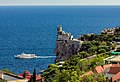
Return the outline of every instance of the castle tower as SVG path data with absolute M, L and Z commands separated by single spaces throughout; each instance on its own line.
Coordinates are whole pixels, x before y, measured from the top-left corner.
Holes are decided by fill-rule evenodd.
M 62 25 L 59 25 L 57 29 L 57 34 L 60 35 L 62 34 Z
M 74 36 L 69 33 L 65 32 L 62 30 L 62 26 L 60 24 L 57 29 L 57 40 L 60 41 L 68 40 L 72 40 L 73 37 Z
M 61 32 L 62 30 L 62 25 L 59 25 L 57 29 L 58 32 Z

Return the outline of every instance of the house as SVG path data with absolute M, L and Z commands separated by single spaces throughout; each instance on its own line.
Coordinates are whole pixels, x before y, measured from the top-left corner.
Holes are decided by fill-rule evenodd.
M 28 80 L 23 78 L 24 77 L 20 77 L 14 74 L 5 72 L 4 71 L 0 71 L 0 79 L 3 79 L 7 81 L 8 82 L 28 82 Z
M 109 57 L 105 59 L 104 58 L 105 64 L 120 64 L 120 55 L 114 55 Z M 120 54 L 120 51 L 119 53 L 117 52 L 115 53 L 114 51 L 114 54 Z
M 98 74 L 103 74 L 104 76 L 104 77 L 108 78 L 110 82 L 120 82 L 120 64 L 105 64 L 107 65 L 99 66 L 95 67 L 94 71 L 90 71 L 80 76 L 82 79 L 85 75 Z
M 96 68 L 95 66 L 94 73 L 102 73 L 104 70 L 105 69 L 101 66 L 97 66 Z
M 19 76 L 23 78 L 26 78 L 28 81 L 29 82 L 31 77 L 33 74 L 29 74 L 31 73 L 27 70 L 26 69 L 23 73 L 18 75 Z M 36 75 L 36 82 L 42 82 L 43 80 L 43 79 L 40 75 Z
M 117 74 L 113 76 L 111 80 L 113 81 L 111 82 L 120 82 L 120 72 L 117 73 Z

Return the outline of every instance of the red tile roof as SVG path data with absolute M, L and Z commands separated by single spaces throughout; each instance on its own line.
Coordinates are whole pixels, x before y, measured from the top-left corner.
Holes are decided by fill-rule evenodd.
M 23 77 L 24 72 L 26 75 L 26 79 L 28 79 L 28 81 L 29 81 L 32 75 L 33 74 L 29 74 L 31 73 L 27 70 L 25 71 L 21 74 L 20 74 L 17 76 Z M 39 75 L 36 75 L 36 81 L 38 81 L 43 78 Z
M 94 73 L 91 71 L 90 71 L 86 73 L 80 76 L 80 77 L 84 77 L 86 75 L 90 75 Z
M 104 70 L 108 68 L 112 67 L 112 64 L 105 64 L 107 65 L 103 65 Z
M 99 66 L 95 67 L 94 72 L 94 73 L 91 71 L 88 72 L 80 76 L 81 78 L 85 76 L 86 75 L 88 75 L 96 73 L 100 73 L 104 72 L 107 68 L 111 68 L 110 69 L 108 73 L 113 74 L 117 74 L 113 76 L 112 79 L 113 81 L 112 82 L 118 79 L 120 79 L 120 64 L 106 64 L 108 65 Z
M 27 75 L 31 75 L 29 71 L 27 70 L 26 70 L 23 72 Z
M 40 80 L 42 77 L 40 75 L 36 75 L 36 80 Z
M 118 79 L 120 78 L 120 72 L 117 73 L 117 74 L 112 77 L 112 82 L 113 82 Z
M 102 66 L 98 66 L 96 67 L 95 68 L 95 72 L 98 73 L 102 73 L 104 70 Z
M 120 67 L 120 64 L 112 64 L 112 67 Z
M 110 74 L 118 74 L 116 73 L 120 72 L 120 67 L 111 67 L 109 71 Z

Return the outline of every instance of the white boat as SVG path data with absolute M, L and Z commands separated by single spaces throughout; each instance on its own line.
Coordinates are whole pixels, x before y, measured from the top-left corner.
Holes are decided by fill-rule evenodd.
M 22 53 L 20 55 L 16 55 L 15 58 L 20 58 L 27 59 L 35 58 L 39 57 L 34 54 L 30 54 Z

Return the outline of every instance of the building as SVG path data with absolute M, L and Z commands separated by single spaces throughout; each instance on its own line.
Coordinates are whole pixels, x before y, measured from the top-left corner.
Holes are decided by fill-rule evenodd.
M 57 40 L 72 40 L 73 39 L 73 35 L 71 35 L 71 33 L 64 32 L 62 29 L 62 26 L 59 26 L 57 29 Z
M 8 82 L 28 82 L 28 80 L 23 78 L 24 77 L 20 77 L 14 74 L 5 72 L 4 71 L 0 71 L 0 79 L 3 79 L 7 81 Z
M 105 59 L 104 58 L 105 64 L 120 64 L 120 55 L 114 55 L 109 57 Z
M 33 74 L 32 74 L 27 70 L 26 69 L 23 73 L 18 75 L 19 76 L 23 78 L 26 78 L 28 81 L 29 82 L 31 77 Z M 43 79 L 40 75 L 36 75 L 36 82 L 43 82 Z
M 55 52 L 57 56 L 55 60 L 55 62 L 58 62 L 63 61 L 67 59 L 72 56 L 72 55 L 77 54 L 80 52 L 81 44 L 82 46 L 82 41 L 76 38 L 73 38 L 73 35 L 71 33 L 65 32 L 62 30 L 62 26 L 58 26 L 57 31 L 57 32 L 56 47 L 54 51 Z
M 115 31 L 116 28 L 106 28 L 100 32 L 103 34 L 105 34 L 114 35 Z
M 104 77 L 108 78 L 109 82 L 120 82 L 120 64 L 106 64 L 106 65 L 94 67 L 96 68 L 92 71 L 90 71 L 80 76 L 80 78 L 82 78 L 87 75 L 96 74 L 103 74 L 104 76 Z
M 94 71 L 90 71 L 80 76 L 81 78 L 87 75 L 95 74 L 92 72 Z

